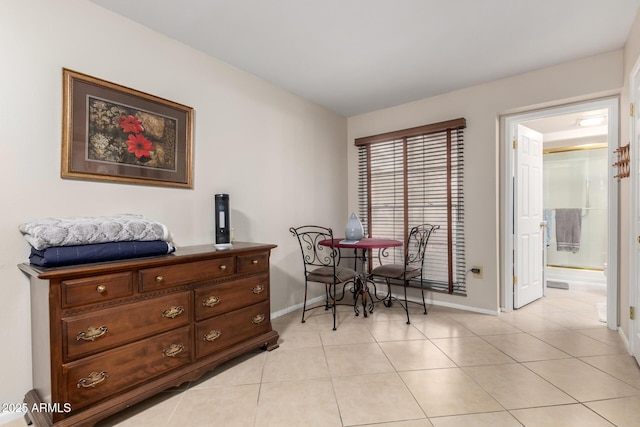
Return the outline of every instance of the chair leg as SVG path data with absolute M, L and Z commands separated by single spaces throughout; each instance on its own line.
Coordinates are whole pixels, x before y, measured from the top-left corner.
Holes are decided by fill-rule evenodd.
M 408 282 L 405 282 L 404 287 L 404 292 L 405 308 L 404 306 L 407 316 L 407 324 L 410 324 L 409 311 L 408 301 L 407 296 L 407 292 Z
M 389 279 L 385 279 L 385 280 L 387 284 L 387 289 L 388 295 L 387 293 L 386 301 L 384 301 L 384 305 L 387 307 L 391 307 L 392 305 L 391 286 L 390 281 Z
M 424 287 L 421 279 L 421 290 L 422 300 L 424 311 L 425 312 L 422 314 L 426 315 L 427 313 L 427 309 L 424 294 Z
M 305 323 L 306 306 L 307 298 L 307 291 L 308 285 L 306 279 L 305 281 L 305 290 L 304 294 L 303 307 L 302 318 L 301 323 Z
M 325 284 L 325 311 L 329 310 L 330 306 L 330 301 L 329 303 L 330 297 L 330 284 Z
M 336 301 L 335 292 L 336 294 L 335 283 L 333 286 L 332 302 L 333 302 L 332 306 L 333 322 L 333 329 L 335 332 L 336 328 Z

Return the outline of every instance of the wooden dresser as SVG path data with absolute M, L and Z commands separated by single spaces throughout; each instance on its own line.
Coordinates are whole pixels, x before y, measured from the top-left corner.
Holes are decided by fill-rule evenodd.
M 272 330 L 270 319 L 270 284 L 269 265 L 270 251 L 277 246 L 268 244 L 234 243 L 232 249 L 218 250 L 212 245 L 179 248 L 173 255 L 53 268 L 38 268 L 27 263 L 18 267 L 30 277 L 33 357 L 33 389 L 24 396 L 28 417 L 36 426 L 89 426 L 106 417 L 166 389 L 194 380 L 223 362 L 257 348 L 272 350 L 278 347 L 278 333 Z

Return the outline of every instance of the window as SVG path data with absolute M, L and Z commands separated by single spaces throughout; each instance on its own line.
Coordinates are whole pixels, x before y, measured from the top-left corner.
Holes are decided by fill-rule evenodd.
M 467 126 L 464 118 L 378 135 L 356 139 L 355 144 L 358 148 L 359 164 L 359 207 L 361 220 L 368 235 L 405 241 L 411 227 L 425 222 L 441 226 L 430 238 L 425 259 L 425 271 L 426 285 L 433 290 L 466 295 L 465 278 L 464 212 L 463 175 L 464 167 L 463 144 L 463 129 Z M 404 248 L 400 248 L 389 253 L 391 262 L 403 262 Z M 377 259 L 371 256 L 373 265 L 377 265 Z

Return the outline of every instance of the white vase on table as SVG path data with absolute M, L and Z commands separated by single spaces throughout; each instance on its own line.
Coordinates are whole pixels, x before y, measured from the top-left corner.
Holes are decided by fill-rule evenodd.
M 356 214 L 352 212 L 348 220 L 345 230 L 345 238 L 348 240 L 358 240 L 362 239 L 364 235 L 364 231 L 363 226 L 361 222 Z

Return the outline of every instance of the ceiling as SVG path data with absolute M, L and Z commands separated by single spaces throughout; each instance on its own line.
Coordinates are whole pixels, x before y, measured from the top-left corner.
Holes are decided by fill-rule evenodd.
M 608 113 L 607 109 L 598 109 L 596 110 L 574 113 L 532 120 L 524 122 L 522 124 L 543 134 L 543 139 L 545 146 L 550 145 L 559 145 L 555 143 L 560 141 L 567 145 L 575 145 L 573 141 L 581 139 L 585 145 L 592 142 L 589 138 L 600 136 L 605 136 L 604 142 L 608 133 Z M 584 126 L 578 124 L 581 119 L 590 118 L 594 118 L 599 116 L 603 120 L 601 124 Z
M 417 100 L 576 59 L 622 48 L 640 5 L 639 0 L 283 0 L 89 0 L 262 79 L 347 117 Z

